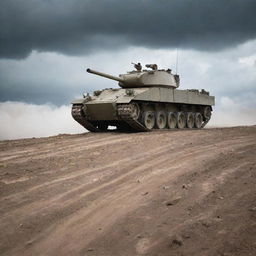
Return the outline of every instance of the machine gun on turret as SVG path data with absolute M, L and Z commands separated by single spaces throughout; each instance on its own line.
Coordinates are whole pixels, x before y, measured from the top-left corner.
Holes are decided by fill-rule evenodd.
M 142 67 L 141 63 L 133 63 L 132 61 L 132 65 L 133 64 L 135 69 L 140 72 L 141 72 L 142 68 Z

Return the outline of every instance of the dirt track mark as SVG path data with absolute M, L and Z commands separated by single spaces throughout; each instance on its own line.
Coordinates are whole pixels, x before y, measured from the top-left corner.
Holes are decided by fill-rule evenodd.
M 24 201 L 27 203 L 27 198 L 29 193 L 34 192 L 38 189 L 43 188 L 48 191 L 51 187 L 56 185 L 56 183 L 69 181 L 70 179 L 79 178 L 79 179 L 83 176 L 90 177 L 90 179 L 81 185 L 77 185 L 74 189 L 72 189 L 65 193 L 58 191 L 58 193 L 52 196 L 52 201 L 45 199 L 33 203 L 38 206 L 43 204 L 44 201 L 47 206 L 50 202 L 55 203 L 63 200 L 66 198 L 74 196 L 79 193 L 79 196 L 85 189 L 86 191 L 89 189 L 87 186 L 95 182 L 101 180 L 97 187 L 105 186 L 106 185 L 101 183 L 107 178 L 107 181 L 112 178 L 113 175 L 117 176 L 118 175 L 117 171 L 113 172 L 111 168 L 113 168 L 119 165 L 123 167 L 119 168 L 120 174 L 125 169 L 130 167 L 131 169 L 139 165 L 141 169 L 146 169 L 147 167 L 144 168 L 144 162 L 147 163 L 148 159 L 146 158 L 151 158 L 149 165 L 156 166 L 152 163 L 154 163 L 154 158 L 158 159 L 157 158 L 162 155 L 169 153 L 169 145 L 159 147 L 147 152 L 139 154 L 134 157 L 127 157 L 121 160 L 119 160 L 103 167 L 91 169 L 82 169 L 81 171 L 77 171 L 73 174 L 69 174 L 63 177 L 41 185 L 36 187 L 32 187 L 25 192 L 23 192 L 9 196 L 3 198 L 3 201 L 10 200 L 14 200 L 19 202 L 18 205 L 15 203 L 14 207 L 20 206 L 21 207 Z M 181 151 L 177 150 L 173 153 L 172 152 L 171 158 L 176 160 L 169 161 L 169 165 L 173 165 L 173 161 L 184 161 L 188 158 L 193 154 L 199 154 L 207 150 L 212 149 L 213 146 L 207 145 L 198 150 L 187 149 L 182 151 L 184 156 L 180 157 Z M 27 204 L 25 206 L 24 212 L 28 209 L 33 210 L 33 204 Z M 121 178 L 128 176 L 131 172 L 125 172 Z M 41 196 L 44 198 L 43 191 L 40 191 Z M 239 139 L 236 144 L 241 144 L 240 143 Z M 132 172 L 136 172 L 136 167 Z M 235 146 L 235 142 L 232 146 Z M 97 180 L 97 174 L 99 177 Z

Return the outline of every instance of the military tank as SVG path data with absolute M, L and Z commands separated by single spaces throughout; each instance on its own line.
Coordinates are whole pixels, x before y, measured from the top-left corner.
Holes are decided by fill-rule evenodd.
M 134 64 L 135 70 L 122 74 L 117 77 L 87 68 L 87 72 L 93 74 L 117 81 L 121 88 L 111 88 L 94 91 L 92 95 L 86 94 L 83 98 L 72 101 L 72 115 L 75 120 L 86 129 L 92 132 L 104 132 L 115 127 L 121 131 L 147 132 L 157 129 L 201 129 L 208 123 L 211 117 L 212 107 L 215 102 L 214 96 L 210 96 L 208 92 L 203 89 L 200 91 L 196 89 L 192 89 L 182 90 L 178 89 L 180 84 L 180 76 L 172 73 L 171 69 L 158 69 L 157 64 L 147 64 L 145 69 L 142 70 L 142 66 L 139 62 L 138 64 Z

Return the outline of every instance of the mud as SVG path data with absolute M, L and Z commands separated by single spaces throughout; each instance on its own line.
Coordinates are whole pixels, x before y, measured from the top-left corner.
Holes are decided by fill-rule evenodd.
M 0 141 L 0 255 L 122 255 L 224 255 L 256 255 L 256 126 L 231 128 L 177 131 L 127 134 L 112 133 L 72 135 L 62 135 L 47 138 L 5 141 Z

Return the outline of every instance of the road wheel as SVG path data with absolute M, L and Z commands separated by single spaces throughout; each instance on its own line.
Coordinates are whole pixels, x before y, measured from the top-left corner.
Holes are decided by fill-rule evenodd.
M 187 126 L 190 130 L 191 129 L 194 127 L 194 121 L 195 123 L 194 118 L 194 114 L 195 113 L 189 112 L 187 114 Z
M 167 121 L 168 127 L 169 129 L 173 129 L 177 127 L 177 118 L 175 113 L 173 112 L 169 112 L 168 115 Z
M 186 117 L 184 113 L 182 112 L 178 112 L 177 115 L 177 126 L 180 130 L 181 129 L 185 128 L 186 124 Z
M 167 121 L 166 113 L 163 111 L 157 111 L 156 116 L 156 127 L 159 129 L 164 129 L 166 127 Z
M 131 112 L 132 117 L 136 120 L 139 118 L 140 114 L 140 108 L 138 104 L 137 103 L 133 103 L 131 104 L 132 110 L 132 114 Z
M 203 119 L 202 115 L 200 114 L 202 113 L 195 113 L 195 124 L 194 124 L 196 128 L 200 129 L 202 125 Z
M 206 106 L 203 111 L 203 117 L 208 120 L 211 118 L 211 108 L 208 106 Z
M 154 128 L 155 124 L 155 115 L 153 111 L 146 111 L 143 116 L 143 123 L 146 128 L 151 130 L 152 129 Z

